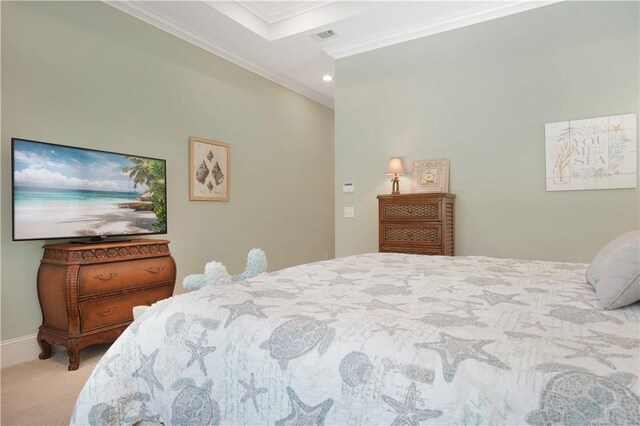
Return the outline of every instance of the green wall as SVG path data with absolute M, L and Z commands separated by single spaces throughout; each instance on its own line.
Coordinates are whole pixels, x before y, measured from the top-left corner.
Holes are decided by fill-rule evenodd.
M 403 156 L 410 174 L 413 160 L 445 157 L 450 159 L 450 192 L 456 194 L 456 254 L 588 262 L 601 246 L 620 233 L 639 227 L 639 190 L 627 189 L 545 192 L 545 123 L 626 113 L 639 113 L 639 2 L 565 2 L 338 60 L 336 66 L 336 256 L 377 251 L 377 194 L 390 193 L 390 184 L 384 173 L 390 156 Z M 401 177 L 401 192 L 410 192 L 411 175 Z M 355 206 L 355 219 L 343 218 L 344 206 Z M 342 182 L 354 182 L 355 193 L 341 193 Z
M 259 246 L 267 252 L 270 270 L 333 257 L 334 118 L 332 110 L 98 2 L 2 2 L 2 187 L 1 218 L 2 340 L 35 333 L 41 322 L 35 280 L 44 241 L 11 242 L 10 169 L 10 138 L 17 137 L 168 159 L 169 240 L 178 268 L 177 292 L 184 275 L 202 272 L 206 262 L 214 259 L 223 262 L 233 274 L 242 270 L 248 249 Z M 192 135 L 231 143 L 231 200 L 227 202 L 197 202 L 188 200 L 188 139 Z

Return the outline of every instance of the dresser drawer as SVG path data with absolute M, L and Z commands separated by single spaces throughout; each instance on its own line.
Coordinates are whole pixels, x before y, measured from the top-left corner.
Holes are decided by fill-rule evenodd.
M 443 255 L 441 248 L 438 246 L 425 246 L 403 247 L 398 247 L 391 245 L 384 244 L 379 252 L 401 253 L 408 254 L 433 255 Z
M 401 243 L 404 245 L 410 244 L 415 245 L 441 245 L 441 225 L 426 225 L 382 224 L 380 230 L 381 234 L 380 236 L 382 245 L 390 242 Z
M 79 306 L 81 321 L 80 327 L 82 332 L 133 320 L 132 310 L 134 306 L 143 305 L 149 305 L 159 300 L 167 298 L 171 296 L 173 291 L 173 285 L 168 285 L 157 287 L 142 291 L 125 295 L 95 300 L 80 302 Z
M 170 256 L 153 258 L 92 265 L 81 267 L 79 273 L 79 295 L 83 296 L 113 292 L 125 289 L 133 289 L 157 283 L 175 281 L 175 268 Z
M 439 200 L 432 200 L 434 201 L 414 202 L 396 202 L 386 201 L 382 203 L 381 220 L 389 220 L 398 221 L 407 220 L 414 221 L 418 220 L 431 221 L 441 221 L 441 204 Z

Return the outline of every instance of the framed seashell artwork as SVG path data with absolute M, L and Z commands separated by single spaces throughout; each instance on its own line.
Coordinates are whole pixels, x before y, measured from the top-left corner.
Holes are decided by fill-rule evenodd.
M 230 194 L 230 145 L 226 143 L 217 141 L 209 140 L 197 137 L 190 137 L 189 142 L 189 148 L 190 152 L 189 159 L 189 199 L 196 201 L 228 201 Z

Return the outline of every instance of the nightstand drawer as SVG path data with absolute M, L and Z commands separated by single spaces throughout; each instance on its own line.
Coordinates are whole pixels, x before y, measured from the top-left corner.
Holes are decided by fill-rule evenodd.
M 149 305 L 173 295 L 173 285 L 167 285 L 125 295 L 81 302 L 80 301 L 79 307 L 81 319 L 81 332 L 82 332 L 133 320 L 133 315 L 132 310 L 134 306 L 143 305 Z
M 175 269 L 170 256 L 153 258 L 101 264 L 80 267 L 79 275 L 79 295 L 83 296 L 114 292 L 126 289 L 133 289 L 147 286 L 152 284 L 175 281 Z
M 388 224 L 381 224 L 381 244 L 393 242 L 407 244 L 432 245 L 441 245 L 441 225 L 420 225 Z
M 391 220 L 395 221 L 408 220 L 415 221 L 419 220 L 432 221 L 441 221 L 441 206 L 440 201 L 436 200 L 437 201 L 431 201 L 415 203 L 387 202 L 386 200 L 382 205 L 382 215 L 381 220 Z

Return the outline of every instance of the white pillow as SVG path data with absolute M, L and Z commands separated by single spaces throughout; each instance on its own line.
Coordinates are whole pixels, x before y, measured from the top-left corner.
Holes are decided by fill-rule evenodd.
M 603 247 L 594 258 L 586 271 L 586 280 L 595 288 L 597 297 L 606 309 L 613 309 L 628 305 L 640 300 L 640 231 L 631 231 L 616 238 Z

